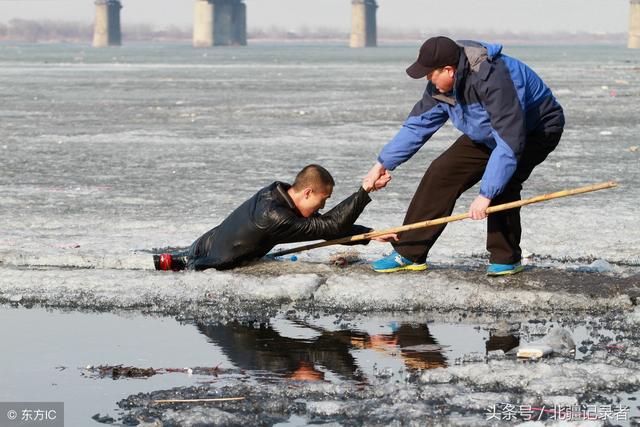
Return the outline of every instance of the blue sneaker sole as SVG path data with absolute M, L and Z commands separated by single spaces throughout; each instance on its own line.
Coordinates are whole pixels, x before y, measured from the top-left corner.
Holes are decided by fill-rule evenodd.
M 427 269 L 428 268 L 427 264 L 413 264 L 409 265 L 402 266 L 386 269 L 377 269 L 373 267 L 372 268 L 375 272 L 382 273 L 391 273 L 401 271 L 423 271 Z
M 487 276 L 492 277 L 503 276 L 514 275 L 519 273 L 523 271 L 524 270 L 524 266 L 520 265 L 512 269 L 499 272 L 493 272 L 487 271 Z

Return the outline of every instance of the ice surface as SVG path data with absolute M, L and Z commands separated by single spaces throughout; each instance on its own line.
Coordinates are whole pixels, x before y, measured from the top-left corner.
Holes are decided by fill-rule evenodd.
M 519 277 L 489 280 L 482 275 L 487 262 L 484 222 L 464 221 L 449 225 L 429 256 L 430 273 L 378 276 L 361 264 L 343 269 L 327 265 L 335 249 L 327 248 L 299 255 L 298 263 L 276 262 L 230 272 L 162 273 L 152 271 L 150 249 L 186 245 L 222 220 L 234 207 L 274 180 L 290 181 L 305 163 L 320 162 L 334 174 L 337 184 L 328 208 L 355 190 L 383 144 L 392 137 L 423 90 L 424 82 L 410 81 L 401 72 L 415 56 L 415 46 L 357 52 L 343 47 L 254 46 L 243 49 L 213 49 L 206 54 L 181 46 L 124 46 L 116 52 L 63 44 L 59 46 L 0 46 L 0 75 L 5 89 L 0 114 L 0 303 L 151 311 L 222 320 L 269 317 L 283 306 L 326 309 L 344 317 L 316 319 L 322 324 L 348 325 L 357 321 L 356 312 L 401 310 L 408 319 L 444 316 L 463 323 L 480 314 L 488 330 L 503 320 L 526 322 L 536 315 L 548 320 L 559 313 L 615 313 L 615 318 L 584 323 L 583 359 L 556 357 L 530 365 L 506 357 L 489 360 L 471 349 L 455 356 L 456 364 L 398 382 L 393 356 L 387 354 L 369 384 L 291 383 L 291 387 L 256 381 L 248 385 L 232 378 L 190 390 L 157 391 L 155 397 L 238 395 L 250 396 L 247 402 L 208 407 L 146 409 L 149 395 L 129 397 L 132 421 L 143 415 L 189 425 L 201 421 L 253 425 L 269 414 L 268 423 L 345 422 L 346 417 L 376 425 L 422 425 L 429 419 L 440 425 L 487 426 L 486 407 L 503 400 L 514 404 L 605 403 L 638 390 L 637 302 L 640 265 L 640 229 L 637 225 L 637 202 L 640 198 L 640 153 L 638 147 L 640 104 L 639 53 L 622 47 L 508 47 L 505 52 L 526 60 L 549 84 L 566 111 L 567 126 L 560 145 L 526 182 L 523 197 L 610 180 L 620 181 L 620 188 L 523 207 L 523 248 L 529 270 Z M 395 171 L 389 188 L 376 193 L 359 222 L 378 229 L 399 225 L 426 166 L 459 135 L 448 124 L 411 159 Z M 361 260 L 372 261 L 390 250 L 389 246 L 372 243 L 358 248 Z M 549 324 L 525 323 L 514 329 L 535 340 L 550 330 Z M 477 192 L 477 187 L 461 197 L 454 213 L 464 212 Z M 302 336 L 286 318 L 276 327 L 292 336 Z
M 149 307 L 169 311 L 203 303 L 224 306 L 228 301 L 301 301 L 342 310 L 485 309 L 502 311 L 629 308 L 632 294 L 612 292 L 626 276 L 628 286 L 640 272 L 640 229 L 637 225 L 636 200 L 640 199 L 640 157 L 628 147 L 637 145 L 639 84 L 632 51 L 600 47 L 583 56 L 561 48 L 514 48 L 513 53 L 532 64 L 555 91 L 567 114 L 567 127 L 560 146 L 533 174 L 523 193 L 524 197 L 611 179 L 620 180 L 620 188 L 523 208 L 525 264 L 539 273 L 524 282 L 499 279 L 489 283 L 481 276 L 486 263 L 484 222 L 464 221 L 449 225 L 428 259 L 435 271 L 424 275 L 374 276 L 362 268 L 336 269 L 326 265 L 341 248 L 325 248 L 298 255 L 299 262 L 224 273 L 182 274 L 154 273 L 149 249 L 186 245 L 222 220 L 234 207 L 274 180 L 290 181 L 303 164 L 319 162 L 333 172 L 337 185 L 328 207 L 357 189 L 381 146 L 393 135 L 422 90 L 422 82 L 407 81 L 397 73 L 414 53 L 410 47 L 369 51 L 356 59 L 348 48 L 249 48 L 240 52 L 219 50 L 204 58 L 195 51 L 168 46 L 156 51 L 125 45 L 115 59 L 96 50 L 78 52 L 78 46 L 25 47 L 20 53 L 3 46 L 1 77 L 11 90 L 0 112 L 6 120 L 0 132 L 7 155 L 0 156 L 0 300 L 97 307 Z M 389 188 L 376 193 L 359 222 L 379 229 L 399 225 L 425 166 L 458 136 L 448 124 L 413 158 L 394 172 Z M 373 243 L 356 247 L 362 262 L 373 261 L 390 250 L 390 246 Z M 456 211 L 464 211 L 476 192 L 474 188 L 462 197 Z M 618 90 L 616 99 L 603 98 L 602 86 Z M 603 76 L 597 56 L 607 57 L 608 73 Z M 597 276 L 571 276 L 576 272 L 602 274 Z M 373 65 L 377 75 L 365 79 Z M 476 275 L 459 275 L 465 270 L 477 271 Z M 578 281 L 588 282 L 583 291 Z
M 174 425 L 183 425 L 187 426 L 196 425 L 204 425 L 208 424 L 217 425 L 239 425 L 243 424 L 241 418 L 233 414 L 214 408 L 208 407 L 194 406 L 188 410 L 176 411 L 172 409 L 167 410 L 163 418 L 167 423 L 174 423 Z
M 600 363 L 586 364 L 551 359 L 545 363 L 531 363 L 509 360 L 492 360 L 485 363 L 472 363 L 460 366 L 433 369 L 422 374 L 421 381 L 426 384 L 454 383 L 480 390 L 511 390 L 521 393 L 538 395 L 561 394 L 590 391 L 606 390 L 610 387 L 638 387 L 640 383 L 640 373 L 633 369 L 612 367 L 611 365 Z
M 235 305 L 246 303 L 278 305 L 285 303 L 294 303 L 304 306 L 310 305 L 339 311 L 404 310 L 486 310 L 498 312 L 564 311 L 569 310 L 600 312 L 607 310 L 624 310 L 632 307 L 633 281 L 609 287 L 603 285 L 603 277 L 595 277 L 585 273 L 580 282 L 572 282 L 575 276 L 564 276 L 554 273 L 548 277 L 541 277 L 534 273 L 512 280 L 507 279 L 491 280 L 480 274 L 449 270 L 438 270 L 423 274 L 378 275 L 365 265 L 335 270 L 326 265 L 309 263 L 272 262 L 260 265 L 256 271 L 247 270 L 243 273 L 214 271 L 177 273 L 118 269 L 43 269 L 3 268 L 0 277 L 0 301 L 10 301 L 25 304 L 42 303 L 54 306 L 68 306 L 103 309 L 114 308 L 142 308 L 166 313 L 193 312 L 216 308 L 232 315 Z
M 601 272 L 600 273 L 613 271 L 613 266 L 608 262 L 606 260 L 598 259 L 593 262 L 586 267 L 586 269 L 597 272 Z
M 366 420 L 366 425 L 418 425 L 427 419 L 438 425 L 500 425 L 488 421 L 488 415 L 497 405 L 510 404 L 517 408 L 553 408 L 584 404 L 586 396 L 598 396 L 608 390 L 629 387 L 637 388 L 640 380 L 635 370 L 615 368 L 605 364 L 587 366 L 583 363 L 558 360 L 554 363 L 525 363 L 514 361 L 479 363 L 435 369 L 424 373 L 415 381 L 399 383 L 380 378 L 368 386 L 351 384 L 293 383 L 287 389 L 266 383 L 257 383 L 249 387 L 224 381 L 214 389 L 176 389 L 132 396 L 120 403 L 134 414 L 143 414 L 152 418 L 174 417 L 174 410 L 162 412 L 159 408 L 148 405 L 149 399 L 169 398 L 178 394 L 209 396 L 215 391 L 217 396 L 245 396 L 245 401 L 217 407 L 222 411 L 234 414 L 246 423 L 252 420 L 255 413 L 267 414 L 272 419 L 295 419 L 304 424 L 312 419 L 316 422 L 360 423 Z M 179 410 L 185 422 L 192 423 L 199 419 L 204 410 L 183 407 Z M 563 425 L 549 420 L 547 412 L 543 423 L 529 425 Z M 586 423 L 579 421 L 567 425 L 603 425 L 603 423 Z M 221 414 L 216 409 L 209 419 L 216 420 Z M 442 375 L 447 370 L 451 375 Z
M 26 46 L 19 56 L 9 47 L 2 48 L 2 79 L 12 90 L 0 112 L 6 120 L 0 133 L 7 155 L 1 157 L 0 259 L 4 264 L 73 266 L 111 268 L 150 268 L 150 263 L 134 250 L 174 245 L 185 246 L 225 217 L 235 206 L 275 179 L 290 181 L 302 165 L 318 161 L 332 171 L 338 184 L 329 206 L 355 190 L 383 144 L 394 134 L 415 101 L 421 96 L 423 83 L 407 80 L 398 73 L 414 55 L 412 47 L 376 50 L 355 59 L 351 50 L 339 48 L 249 48 L 241 53 L 220 50 L 204 58 L 194 50 L 163 47 L 169 51 L 124 46 L 115 59 L 98 51 L 79 51 L 75 45 L 47 48 Z M 509 48 L 509 52 L 529 62 L 548 82 L 565 108 L 568 125 L 559 148 L 536 170 L 525 187 L 524 197 L 611 179 L 620 180 L 620 188 L 523 208 L 523 248 L 533 255 L 534 266 L 587 266 L 596 259 L 609 263 L 618 274 L 639 267 L 640 230 L 636 225 L 635 201 L 640 197 L 639 153 L 627 149 L 638 144 L 638 84 L 635 53 L 621 48 L 594 48 L 585 56 L 564 48 Z M 448 124 L 413 159 L 393 172 L 394 179 L 388 189 L 375 194 L 360 222 L 380 229 L 400 224 L 413 191 L 426 166 L 458 135 Z M 451 224 L 431 253 L 431 260 L 473 267 L 484 264 L 484 223 L 469 221 Z M 364 249 L 364 258 L 376 259 L 388 248 L 373 244 Z M 463 211 L 477 191 L 473 189 L 460 200 L 458 211 Z M 327 261 L 328 252 L 318 251 L 311 259 Z M 606 74 L 599 72 L 604 57 L 608 65 Z M 602 98 L 615 88 L 616 98 Z M 374 66 L 376 77 L 364 78 Z

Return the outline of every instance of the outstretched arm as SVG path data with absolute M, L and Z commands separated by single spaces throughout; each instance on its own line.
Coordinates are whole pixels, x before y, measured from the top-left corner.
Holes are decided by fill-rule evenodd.
M 384 187 L 391 177 L 388 171 L 392 170 L 412 157 L 449 118 L 446 109 L 431 97 L 431 90 L 429 85 L 423 95 L 422 99 L 416 103 L 403 125 L 396 135 L 382 148 L 377 161 L 364 178 L 364 185 L 372 186 L 376 190 Z M 377 180 L 384 176 L 388 177 L 383 184 Z

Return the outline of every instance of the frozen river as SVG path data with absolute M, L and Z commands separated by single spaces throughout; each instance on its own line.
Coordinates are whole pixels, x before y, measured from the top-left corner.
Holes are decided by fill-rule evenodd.
M 274 180 L 290 181 L 301 167 L 314 161 L 327 167 L 336 176 L 335 203 L 355 190 L 383 144 L 394 135 L 424 88 L 404 74 L 404 66 L 416 56 L 414 47 L 392 47 L 358 51 L 337 47 L 254 47 L 203 51 L 173 46 L 133 46 L 111 50 L 93 50 L 77 46 L 1 46 L 1 95 L 0 262 L 16 265 L 151 268 L 148 257 L 133 257 L 134 250 L 187 245 L 224 218 L 234 207 Z M 504 50 L 529 62 L 549 84 L 566 111 L 567 127 L 559 148 L 533 174 L 523 192 L 524 197 L 610 180 L 619 180 L 621 188 L 523 209 L 523 251 L 543 258 L 564 261 L 603 259 L 624 266 L 639 266 L 640 229 L 637 225 L 637 206 L 640 194 L 640 78 L 639 52 L 616 47 L 513 47 Z M 428 163 L 454 140 L 458 132 L 449 126 L 441 130 L 416 156 L 393 173 L 394 179 L 387 189 L 377 194 L 359 222 L 377 229 L 401 224 L 408 202 Z M 484 257 L 484 222 L 466 222 L 449 226 L 431 254 L 432 260 L 462 265 L 470 258 Z M 378 258 L 388 247 L 373 244 L 365 249 L 366 257 Z M 463 212 L 478 190 L 472 189 L 462 198 L 456 212 Z M 326 259 L 326 253 L 318 252 L 317 259 Z
M 217 389 L 190 389 L 184 393 L 201 397 L 221 389 L 251 397 L 246 405 L 155 413 L 144 396 L 124 406 L 135 416 L 161 417 L 181 425 L 202 419 L 221 424 L 255 423 L 257 413 L 270 413 L 264 424 L 322 422 L 388 424 L 396 413 L 406 414 L 399 422 L 412 423 L 431 417 L 460 425 L 486 425 L 485 411 L 500 402 L 529 405 L 624 403 L 636 418 L 640 368 L 637 299 L 640 294 L 640 230 L 637 209 L 640 193 L 640 52 L 616 46 L 507 47 L 504 51 L 529 63 L 547 82 L 566 111 L 567 126 L 558 149 L 533 173 L 522 195 L 526 197 L 609 180 L 619 181 L 620 188 L 523 207 L 523 247 L 529 272 L 512 279 L 489 280 L 482 275 L 487 261 L 484 222 L 463 221 L 449 225 L 430 254 L 431 272 L 379 277 L 366 264 L 390 250 L 378 242 L 357 247 L 360 262 L 344 270 L 327 264 L 334 247 L 301 254 L 298 262 L 276 261 L 229 272 L 169 273 L 154 271 L 150 253 L 156 248 L 186 245 L 222 220 L 234 207 L 274 180 L 291 181 L 301 166 L 317 162 L 330 170 L 338 182 L 328 208 L 356 190 L 383 144 L 393 136 L 423 90 L 423 83 L 410 80 L 403 71 L 417 54 L 414 45 L 355 50 L 334 46 L 251 46 L 240 49 L 195 50 L 186 46 L 129 46 L 99 51 L 76 45 L 35 46 L 1 44 L 0 49 L 0 304 L 3 342 L 29 333 L 37 322 L 78 328 L 78 335 L 55 335 L 67 348 L 39 358 L 46 343 L 23 345 L 24 352 L 0 357 L 4 366 L 1 401 L 37 399 L 35 388 L 44 387 L 38 395 L 67 401 L 67 408 L 87 407 L 80 395 L 96 389 L 97 379 L 79 379 L 83 365 L 104 363 L 178 367 L 219 363 L 231 372 Z M 251 324 L 257 320 L 277 331 L 285 320 L 304 327 L 307 335 L 290 337 L 292 325 L 277 334 L 310 342 L 337 332 L 326 318 L 345 313 L 357 319 L 336 324 L 353 333 L 342 351 L 350 356 L 361 377 L 332 381 L 340 371 L 315 362 L 324 379 L 286 394 L 281 378 L 262 381 L 253 366 L 223 355 L 224 337 L 202 346 L 208 325 Z M 496 323 L 510 321 L 516 337 L 527 338 L 528 326 L 542 320 L 569 329 L 584 352 L 527 365 L 510 358 L 488 360 L 485 345 Z M 411 160 L 393 172 L 393 182 L 375 195 L 358 223 L 378 229 L 400 225 L 411 196 L 429 162 L 458 136 L 448 124 Z M 429 329 L 438 342 L 422 341 L 418 345 L 440 345 L 448 363 L 433 364 L 433 374 L 410 370 L 397 341 L 383 352 L 357 346 L 352 336 L 395 336 L 389 325 L 412 325 Z M 97 412 L 116 414 L 117 403 L 131 394 L 175 387 L 207 387 L 189 378 L 172 375 L 115 384 L 90 409 L 68 415 L 78 423 Z M 208 358 L 184 357 L 178 350 L 145 343 L 146 355 L 136 354 L 135 333 L 118 335 L 107 326 L 148 333 L 152 341 L 163 340 L 162 329 L 171 323 L 167 337 L 179 348 L 200 347 Z M 107 315 L 50 312 L 23 308 L 35 306 L 119 312 Z M 58 395 L 36 378 L 66 382 L 70 387 Z M 478 190 L 474 188 L 461 198 L 455 213 L 464 212 Z M 111 352 L 103 340 L 130 346 L 123 353 Z M 122 313 L 153 313 L 161 317 L 121 319 Z M 173 318 L 188 320 L 179 333 Z M 91 346 L 97 350 L 83 357 L 79 352 Z M 247 378 L 236 373 L 243 368 L 252 371 Z M 394 375 L 376 375 L 389 367 Z M 463 320 L 472 311 L 480 318 Z M 175 395 L 161 390 L 158 398 Z

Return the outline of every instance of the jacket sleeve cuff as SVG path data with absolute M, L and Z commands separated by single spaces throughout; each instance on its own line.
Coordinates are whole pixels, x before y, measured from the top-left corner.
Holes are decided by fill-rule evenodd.
M 479 193 L 480 195 L 489 199 L 492 199 L 496 196 L 489 193 L 486 190 L 482 189 L 481 188 Z
M 386 169 L 390 171 L 393 171 L 396 167 L 397 165 L 390 164 L 386 163 L 385 162 L 380 156 L 378 156 L 377 161 Z
M 358 196 L 363 198 L 367 203 L 371 201 L 371 199 L 368 192 L 361 186 L 358 191 L 357 194 Z

